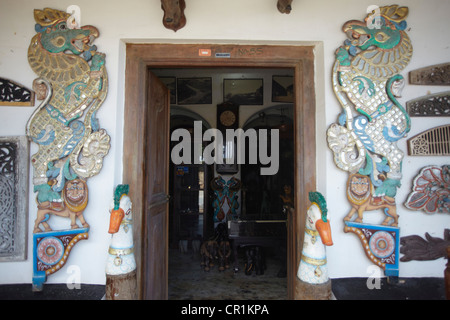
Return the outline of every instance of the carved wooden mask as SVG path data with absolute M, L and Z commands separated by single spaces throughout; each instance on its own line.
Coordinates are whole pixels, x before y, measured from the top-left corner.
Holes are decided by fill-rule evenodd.
M 292 9 L 291 4 L 293 0 L 278 0 L 277 5 L 278 10 L 282 13 L 288 14 L 290 13 Z
M 183 28 L 186 23 L 186 18 L 184 14 L 185 6 L 185 0 L 161 0 L 161 7 L 164 12 L 163 21 L 163 25 L 167 28 L 172 30 L 176 32 L 179 29 Z

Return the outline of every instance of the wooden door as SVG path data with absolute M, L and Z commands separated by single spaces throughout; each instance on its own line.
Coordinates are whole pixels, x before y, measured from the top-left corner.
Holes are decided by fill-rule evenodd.
M 154 74 L 148 71 L 148 95 L 146 127 L 146 147 L 145 168 L 146 176 L 146 204 L 143 229 L 145 233 L 143 248 L 145 252 L 143 294 L 144 299 L 168 299 L 168 209 L 169 161 L 169 133 L 170 109 L 169 91 L 165 86 Z
M 147 190 L 145 164 L 149 146 L 146 138 L 148 130 L 145 115 L 147 111 L 147 95 L 145 86 L 149 68 L 183 68 L 187 67 L 232 68 L 242 67 L 265 68 L 293 68 L 295 73 L 294 77 L 295 107 L 294 117 L 295 127 L 294 134 L 295 168 L 293 173 L 295 181 L 295 208 L 289 218 L 288 249 L 288 299 L 294 299 L 298 280 L 296 274 L 300 260 L 305 226 L 306 212 L 309 205 L 308 192 L 316 190 L 316 103 L 314 67 L 317 61 L 316 50 L 321 57 L 322 45 L 265 44 L 261 45 L 247 44 L 172 44 L 159 42 L 148 44 L 126 44 L 126 66 L 123 159 L 123 182 L 130 184 L 130 195 L 133 201 L 134 215 L 141 225 L 134 228 L 135 252 L 138 268 L 139 297 L 150 297 L 149 293 L 143 294 L 144 289 L 153 290 L 146 277 L 152 273 L 146 269 L 148 265 L 152 271 L 162 267 L 161 263 L 167 264 L 167 252 L 163 261 L 154 260 L 147 250 L 151 240 L 147 233 L 151 226 L 146 223 Z M 199 49 L 209 49 L 213 53 L 208 57 L 199 56 Z M 216 53 L 229 53 L 229 59 L 218 59 Z M 158 252 L 165 251 L 168 243 L 164 242 Z M 166 287 L 163 295 L 167 296 Z

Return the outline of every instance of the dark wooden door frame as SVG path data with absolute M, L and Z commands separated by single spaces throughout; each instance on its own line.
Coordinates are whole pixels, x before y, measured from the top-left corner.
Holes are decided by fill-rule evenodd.
M 238 67 L 255 68 L 290 68 L 294 70 L 295 101 L 294 116 L 295 127 L 294 132 L 295 164 L 294 180 L 295 186 L 295 211 L 288 216 L 288 240 L 287 265 L 288 299 L 296 299 L 297 281 L 296 275 L 301 255 L 305 224 L 305 215 L 309 205 L 308 192 L 316 190 L 316 164 L 315 113 L 316 107 L 314 65 L 314 45 L 275 45 L 219 44 L 182 44 L 152 43 L 150 44 L 126 44 L 126 51 L 124 126 L 123 155 L 123 182 L 130 185 L 130 196 L 133 202 L 134 234 L 134 243 L 137 266 L 139 298 L 142 297 L 142 289 L 147 277 L 142 265 L 146 257 L 148 239 L 143 239 L 146 208 L 146 177 L 148 164 L 145 159 L 146 149 L 152 147 L 146 145 L 147 91 L 149 68 L 234 68 Z M 200 54 L 200 49 L 209 49 L 210 55 L 205 56 Z

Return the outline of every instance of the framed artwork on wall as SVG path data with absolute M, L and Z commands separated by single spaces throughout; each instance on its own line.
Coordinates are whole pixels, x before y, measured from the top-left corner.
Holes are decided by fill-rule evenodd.
M 294 99 L 294 95 L 293 76 L 272 76 L 272 102 L 282 102 L 293 103 Z
M 264 101 L 263 97 L 263 79 L 224 79 L 223 87 L 224 97 L 224 101 L 227 101 L 235 103 L 239 105 L 262 105 Z
M 182 105 L 191 104 L 212 104 L 212 77 L 202 77 L 200 78 L 177 78 L 177 94 L 178 104 Z

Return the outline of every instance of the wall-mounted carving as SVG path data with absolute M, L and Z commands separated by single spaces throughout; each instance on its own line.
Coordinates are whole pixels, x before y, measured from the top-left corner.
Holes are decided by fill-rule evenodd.
M 446 125 L 434 128 L 433 128 L 423 132 L 407 140 L 408 146 L 408 154 L 412 156 L 446 156 L 450 155 L 450 125 Z
M 277 3 L 277 7 L 280 12 L 285 14 L 289 14 L 291 12 L 292 8 L 292 6 L 291 5 L 293 0 L 278 0 Z
M 34 92 L 31 90 L 19 84 L 8 79 L 2 78 L 0 76 L 0 106 L 34 106 Z
M 214 215 L 214 221 L 217 222 L 236 220 L 237 218 L 237 213 L 236 211 L 239 207 L 238 197 L 238 193 L 241 187 L 241 181 L 235 177 L 231 177 L 227 182 L 219 175 L 211 181 L 211 187 L 214 191 L 215 197 L 213 201 Z
M 424 96 L 407 102 L 406 104 L 407 110 L 410 116 L 417 117 L 422 117 L 431 116 L 435 117 L 442 116 L 450 116 L 450 91 Z
M 374 196 L 373 192 L 374 188 L 371 180 L 369 176 L 358 174 L 351 174 L 348 179 L 347 184 L 347 197 L 352 206 L 352 208 L 343 221 L 351 221 L 356 214 L 357 218 L 353 220 L 359 223 L 363 223 L 363 216 L 366 211 L 369 211 L 382 209 L 386 216 L 381 225 L 387 225 L 398 226 L 398 216 L 396 208 L 395 198 L 389 195 L 379 196 Z
M 187 21 L 185 16 L 184 11 L 186 7 L 185 0 L 161 0 L 161 7 L 164 12 L 163 21 L 163 25 L 167 28 L 172 30 L 175 32 L 185 26 Z
M 384 270 L 387 276 L 398 276 L 399 270 L 399 228 L 375 225 L 363 224 L 352 222 L 345 222 L 344 232 L 348 232 L 355 233 L 359 239 L 366 255 L 373 263 Z
M 440 64 L 414 70 L 409 73 L 409 79 L 411 84 L 420 85 L 450 85 L 450 63 L 443 63 L 445 64 Z
M 108 79 L 105 66 L 105 54 L 99 52 L 93 42 L 99 35 L 99 31 L 93 26 L 78 27 L 71 22 L 69 13 L 49 8 L 34 11 L 36 35 L 32 38 L 28 52 L 29 65 L 39 77 L 34 83 L 45 95 L 44 99 L 28 120 L 26 131 L 28 138 L 38 145 L 39 149 L 32 157 L 34 190 L 37 194 L 36 198 L 38 210 L 34 231 L 33 241 L 34 261 L 33 290 L 40 291 L 47 275 L 54 273 L 64 265 L 73 246 L 80 240 L 88 237 L 89 226 L 83 215 L 88 199 L 87 179 L 99 173 L 102 167 L 103 159 L 109 151 L 110 139 L 105 130 L 100 128 L 96 113 L 106 97 L 108 85 Z M 52 230 L 49 222 L 50 214 L 70 217 L 70 229 Z M 76 223 L 77 217 L 83 226 Z M 39 228 L 41 224 L 45 231 Z
M 426 214 L 443 213 L 450 213 L 450 165 L 445 165 L 441 167 L 435 166 L 428 166 L 422 169 L 418 175 L 415 178 L 413 182 L 413 190 L 409 195 L 404 205 L 409 209 L 414 210 L 423 210 Z
M 335 166 L 350 173 L 348 199 L 354 207 L 346 218 L 346 231 L 352 222 L 354 213 L 359 213 L 351 228 L 369 229 L 380 228 L 376 225 L 361 224 L 364 210 L 382 210 L 387 217 L 383 222 L 398 234 L 395 196 L 400 185 L 403 154 L 396 142 L 405 137 L 410 130 L 410 118 L 403 106 L 397 101 L 404 84 L 404 78 L 399 74 L 408 64 L 412 56 L 412 44 L 406 32 L 408 8 L 394 5 L 382 7 L 368 14 L 364 21 L 351 20 L 344 24 L 343 29 L 348 38 L 341 47 L 336 50 L 336 59 L 332 73 L 333 88 L 337 98 L 343 109 L 338 118 L 338 122 L 331 125 L 327 132 L 328 147 L 333 151 Z M 395 275 L 396 271 L 389 270 L 389 275 Z
M 446 248 L 450 246 L 450 229 L 445 229 L 443 239 L 439 238 L 430 236 L 429 233 L 425 233 L 425 239 L 417 235 L 413 235 L 409 236 L 401 237 L 400 242 L 401 246 L 400 253 L 404 254 L 399 261 L 406 262 L 413 260 L 423 261 L 428 260 L 435 260 L 439 258 L 447 256 Z
M 29 144 L 26 137 L 22 136 L 18 137 L 0 137 L 0 219 L 1 223 L 0 232 L 0 261 L 17 261 L 26 260 L 27 256 L 28 194 Z

